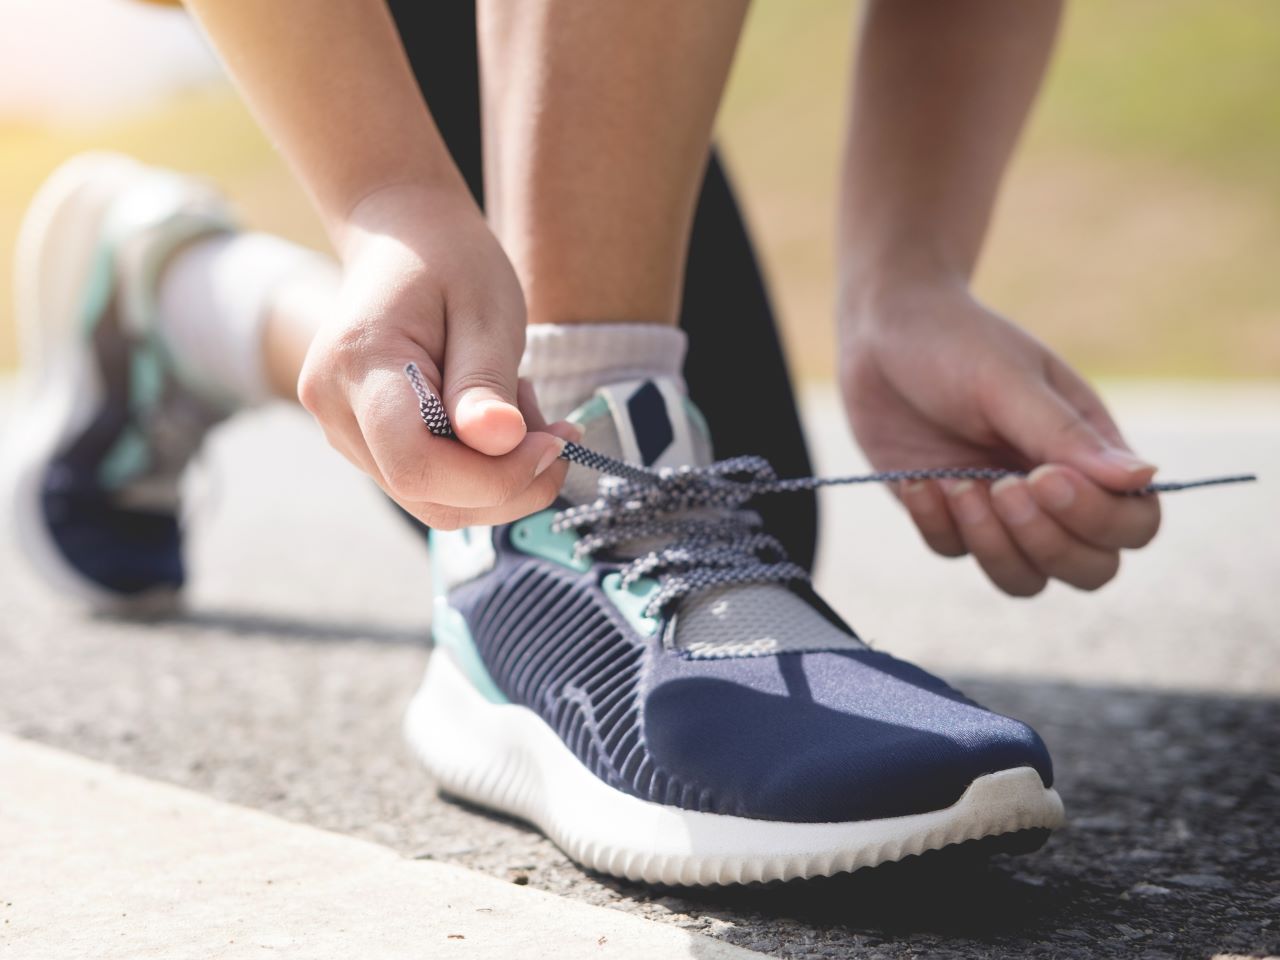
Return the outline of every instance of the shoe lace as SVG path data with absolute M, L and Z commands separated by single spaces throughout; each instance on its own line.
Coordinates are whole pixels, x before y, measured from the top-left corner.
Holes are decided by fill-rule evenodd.
M 621 585 L 626 587 L 645 577 L 657 580 L 660 585 L 641 610 L 645 616 L 657 616 L 687 595 L 731 584 L 771 582 L 808 582 L 809 574 L 790 559 L 779 541 L 763 531 L 761 517 L 744 506 L 756 496 L 812 490 L 830 486 L 881 484 L 947 479 L 986 481 L 1026 475 L 1026 471 L 996 468 L 955 467 L 880 471 L 846 476 L 779 478 L 767 460 L 758 456 L 739 456 L 703 466 L 648 468 L 637 466 L 569 441 L 560 458 L 602 474 L 595 501 L 558 511 L 553 518 L 553 531 L 573 530 L 580 535 L 573 552 L 579 560 L 615 550 L 631 554 L 620 567 Z M 455 437 L 441 401 L 412 362 L 404 370 L 418 400 L 423 421 L 435 436 Z M 1187 481 L 1159 481 L 1122 495 L 1142 496 L 1257 480 L 1256 474 L 1237 474 Z
M 730 584 L 808 581 L 808 572 L 790 560 L 779 540 L 764 532 L 759 514 L 744 507 L 748 501 L 779 482 L 770 464 L 761 457 L 738 457 L 702 467 L 663 468 L 626 479 L 613 472 L 620 462 L 595 463 L 599 454 L 575 444 L 565 459 L 605 471 L 595 501 L 558 511 L 553 517 L 553 531 L 573 530 L 580 535 L 573 552 L 579 559 L 613 551 L 630 558 L 620 567 L 621 585 L 626 587 L 645 577 L 660 583 L 641 610 L 647 616 L 657 615 L 687 595 Z

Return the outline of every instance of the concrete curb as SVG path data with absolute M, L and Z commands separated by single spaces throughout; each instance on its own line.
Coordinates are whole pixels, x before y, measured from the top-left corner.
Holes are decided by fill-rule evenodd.
M 315 958 L 559 958 L 695 958 L 734 960 L 762 956 L 687 931 L 515 885 L 445 863 L 405 860 L 386 848 L 264 815 L 0 734 L 0 844 L 4 865 L 0 878 L 0 956 L 156 959 L 171 960 L 281 956 Z

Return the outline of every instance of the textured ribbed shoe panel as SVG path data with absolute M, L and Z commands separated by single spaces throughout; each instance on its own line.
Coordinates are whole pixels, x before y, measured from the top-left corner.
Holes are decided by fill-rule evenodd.
M 599 594 L 578 589 L 572 575 L 532 562 L 520 566 L 496 588 L 483 594 L 469 611 L 475 643 L 495 682 L 514 701 L 535 711 L 589 770 L 612 787 L 660 802 L 710 810 L 713 800 L 709 793 L 655 768 L 643 737 L 639 713 L 639 684 L 643 647 L 620 630 Z

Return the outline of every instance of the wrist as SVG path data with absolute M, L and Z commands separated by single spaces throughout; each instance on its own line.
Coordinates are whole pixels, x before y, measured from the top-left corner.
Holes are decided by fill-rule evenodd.
M 839 264 L 837 299 L 841 328 L 873 322 L 876 318 L 895 314 L 894 306 L 923 296 L 932 299 L 941 296 L 969 297 L 970 270 L 957 263 L 939 246 L 926 240 L 905 239 L 891 244 L 849 244 L 842 252 Z
M 412 246 L 415 239 L 424 235 L 450 229 L 460 224 L 484 223 L 483 215 L 461 179 L 444 177 L 435 179 L 393 181 L 375 186 L 360 194 L 328 227 L 338 257 L 345 262 L 357 255 L 371 240 L 387 237 L 404 241 Z

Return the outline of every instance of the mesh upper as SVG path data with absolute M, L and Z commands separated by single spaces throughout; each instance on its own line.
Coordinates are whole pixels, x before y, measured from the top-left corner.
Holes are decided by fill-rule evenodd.
M 727 586 L 695 594 L 682 602 L 676 615 L 674 635 L 675 645 L 688 656 L 698 658 L 737 657 L 820 650 L 863 649 L 865 645 L 854 636 L 839 629 L 809 604 L 778 583 Z

